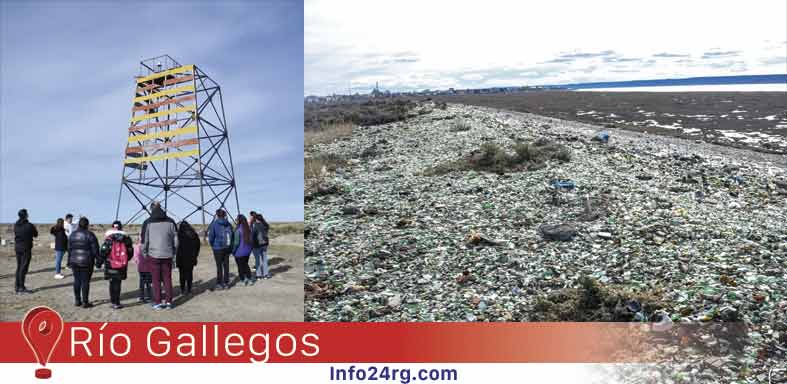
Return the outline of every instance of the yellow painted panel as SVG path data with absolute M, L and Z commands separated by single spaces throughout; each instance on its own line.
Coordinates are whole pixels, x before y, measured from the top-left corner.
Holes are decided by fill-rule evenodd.
M 141 83 L 147 81 L 161 77 L 173 74 L 180 73 L 188 71 L 193 71 L 193 65 L 185 65 L 180 67 L 174 68 L 169 70 L 156 73 L 137 79 L 137 83 Z
M 134 158 L 132 157 L 125 159 L 125 164 L 135 163 L 139 163 L 151 161 L 170 159 L 175 158 L 179 158 L 191 156 L 199 156 L 199 149 L 193 149 L 195 150 L 185 151 L 171 152 L 166 154 L 151 156 Z
M 173 130 L 157 132 L 148 134 L 140 135 L 128 136 L 128 142 L 136 142 L 159 138 L 170 137 L 184 134 L 197 133 L 197 126 L 189 126 L 182 128 Z
M 177 113 L 186 112 L 194 112 L 196 109 L 196 105 L 190 105 L 190 106 L 175 108 L 156 113 L 139 115 L 131 118 L 131 123 L 143 120 L 169 115 L 173 115 Z
M 177 94 L 183 92 L 194 91 L 194 87 L 195 86 L 191 85 L 184 86 L 175 88 L 161 91 L 147 95 L 133 98 L 133 102 L 139 102 L 144 101 L 162 96 Z

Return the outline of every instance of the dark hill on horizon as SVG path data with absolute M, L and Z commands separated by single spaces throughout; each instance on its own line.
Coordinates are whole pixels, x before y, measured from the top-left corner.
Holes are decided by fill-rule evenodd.
M 601 88 L 638 87 L 693 85 L 723 85 L 746 84 L 785 84 L 787 91 L 787 74 L 767 74 L 765 75 L 747 75 L 725 76 L 713 76 L 667 79 L 636 80 L 604 82 L 577 83 L 557 85 L 549 85 L 544 87 L 551 88 L 578 89 Z

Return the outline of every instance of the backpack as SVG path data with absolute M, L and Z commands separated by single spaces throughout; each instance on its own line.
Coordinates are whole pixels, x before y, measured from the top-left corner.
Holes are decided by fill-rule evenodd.
M 234 236 L 232 236 L 232 240 L 230 245 L 231 253 L 234 254 L 236 253 L 238 248 L 239 248 L 241 241 L 241 230 L 240 228 L 234 232 Z
M 126 246 L 123 241 L 115 241 L 113 240 L 109 254 L 108 261 L 112 269 L 117 269 L 127 267 L 128 257 Z
M 254 225 L 254 230 L 253 232 L 255 235 L 253 240 L 255 248 L 256 247 L 268 246 L 268 238 L 265 227 L 262 223 L 256 222 Z
M 215 233 L 214 248 L 219 249 L 232 248 L 233 236 L 233 231 L 231 225 L 221 225 L 217 224 L 216 226 Z

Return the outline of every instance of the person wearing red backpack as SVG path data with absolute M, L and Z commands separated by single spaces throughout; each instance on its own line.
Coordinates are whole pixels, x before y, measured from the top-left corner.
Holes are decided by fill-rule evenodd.
M 110 301 L 113 309 L 121 309 L 120 298 L 121 286 L 122 280 L 125 280 L 127 276 L 127 266 L 134 253 L 133 248 L 133 240 L 122 229 L 122 224 L 119 220 L 112 223 L 112 228 L 105 233 L 105 239 L 101 247 L 100 253 L 104 266 L 105 280 L 109 280 Z

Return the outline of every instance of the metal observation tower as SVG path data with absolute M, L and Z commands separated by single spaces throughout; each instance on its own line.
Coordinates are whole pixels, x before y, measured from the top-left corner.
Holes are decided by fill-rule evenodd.
M 209 222 L 218 207 L 226 210 L 231 218 L 240 211 L 228 132 L 220 85 L 194 64 L 182 65 L 168 55 L 164 55 L 141 61 L 139 74 L 136 79 L 128 136 L 123 161 L 122 174 L 115 218 L 127 224 L 146 219 L 151 201 L 159 201 L 169 216 L 177 221 L 186 220 L 194 224 Z

